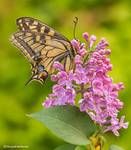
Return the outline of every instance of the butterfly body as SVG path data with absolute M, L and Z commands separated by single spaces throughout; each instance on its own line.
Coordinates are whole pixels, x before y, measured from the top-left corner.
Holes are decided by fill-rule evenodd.
M 33 18 L 27 17 L 21 17 L 23 18 L 18 18 L 16 21 L 19 31 L 13 34 L 11 38 L 12 43 L 18 48 L 19 48 L 24 55 L 32 65 L 32 75 L 31 80 L 35 79 L 41 82 L 45 80 L 48 76 L 48 74 L 52 74 L 54 72 L 53 63 L 56 61 L 62 62 L 64 65 L 64 69 L 67 71 L 72 69 L 73 68 L 73 64 L 75 53 L 75 52 L 69 40 L 65 37 L 50 27 L 38 20 Z
M 33 76 L 32 75 L 31 80 L 36 80 L 40 82 L 40 83 L 44 83 L 42 82 L 45 81 L 48 76 L 48 72 L 46 71 L 44 66 L 42 65 L 37 65 L 32 68 Z M 30 80 L 29 79 L 29 81 L 30 81 Z

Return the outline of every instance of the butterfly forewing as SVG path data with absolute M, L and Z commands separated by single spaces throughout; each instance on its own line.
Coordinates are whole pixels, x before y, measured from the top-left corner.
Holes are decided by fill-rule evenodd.
M 69 70 L 72 69 L 73 65 L 74 51 L 71 45 L 69 40 L 67 38 L 60 34 L 56 31 L 45 24 L 35 19 L 28 17 L 25 17 L 17 19 L 17 25 L 20 31 L 17 32 L 13 34 L 11 40 L 17 48 L 19 48 L 21 51 L 27 58 L 33 66 L 38 65 L 43 65 L 48 73 L 51 74 L 54 70 L 52 67 L 53 63 L 56 61 L 63 62 L 65 70 Z
M 69 42 L 69 40 L 64 36 L 55 30 L 44 23 L 36 19 L 29 17 L 20 17 L 22 18 L 18 18 L 16 21 L 16 23 L 18 27 L 21 31 L 28 31 L 37 32 L 44 33 L 44 34 L 57 37 L 57 39 L 64 40 Z

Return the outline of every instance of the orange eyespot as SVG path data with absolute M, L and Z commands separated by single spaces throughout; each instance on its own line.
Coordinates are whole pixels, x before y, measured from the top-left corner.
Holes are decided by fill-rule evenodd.
M 44 80 L 48 77 L 48 73 L 45 71 L 44 71 L 40 73 L 39 76 L 40 79 Z

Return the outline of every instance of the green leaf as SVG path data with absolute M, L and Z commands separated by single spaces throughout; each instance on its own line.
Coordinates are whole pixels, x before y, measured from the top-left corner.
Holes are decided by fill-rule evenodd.
M 93 121 L 90 118 L 86 113 L 80 112 L 79 108 L 78 108 L 74 106 L 54 106 L 56 107 L 52 107 L 44 109 L 42 111 L 29 115 L 30 116 L 40 121 L 50 129 L 54 134 L 62 139 L 67 142 L 72 144 L 79 145 L 86 145 L 90 143 L 90 142 L 87 137 L 90 137 L 91 134 L 95 132 L 97 128 Z
M 77 150 L 87 150 L 85 146 L 78 146 L 74 149 Z
M 75 150 L 75 147 L 77 146 L 70 144 L 63 144 L 65 145 L 61 145 L 54 149 L 57 150 Z
M 116 145 L 111 145 L 109 149 L 110 150 L 124 150 L 124 149 Z

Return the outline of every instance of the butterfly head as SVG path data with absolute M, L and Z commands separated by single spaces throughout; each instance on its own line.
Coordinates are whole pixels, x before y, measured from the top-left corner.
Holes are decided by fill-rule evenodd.
M 31 77 L 26 84 L 26 85 L 32 81 L 33 80 L 35 80 L 41 83 L 42 85 L 48 76 L 48 72 L 46 71 L 44 66 L 42 65 L 37 65 L 33 67 L 32 70 L 32 76 Z

